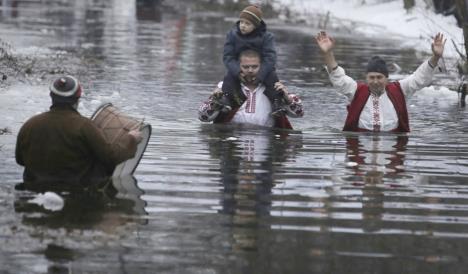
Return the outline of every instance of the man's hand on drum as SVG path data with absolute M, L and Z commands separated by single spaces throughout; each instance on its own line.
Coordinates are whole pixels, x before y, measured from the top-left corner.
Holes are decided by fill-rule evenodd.
M 137 129 L 135 129 L 128 132 L 128 134 L 132 136 L 133 136 L 133 138 L 138 142 L 136 143 L 140 143 L 141 142 L 143 138 L 141 132 Z

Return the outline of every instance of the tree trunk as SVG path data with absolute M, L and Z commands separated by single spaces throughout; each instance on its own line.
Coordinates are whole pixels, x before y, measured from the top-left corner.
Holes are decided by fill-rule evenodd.
M 407 11 L 408 10 L 414 7 L 415 5 L 415 0 L 404 0 L 404 7 Z
M 463 71 L 464 74 L 468 74 L 467 58 L 466 58 L 468 51 L 468 42 L 467 44 L 468 38 L 468 4 L 468 0 L 456 0 L 457 10 L 458 13 L 459 11 L 459 15 L 462 20 L 461 21 L 462 26 L 464 35 L 464 43 L 465 53 L 464 51 L 465 56 L 464 60 Z

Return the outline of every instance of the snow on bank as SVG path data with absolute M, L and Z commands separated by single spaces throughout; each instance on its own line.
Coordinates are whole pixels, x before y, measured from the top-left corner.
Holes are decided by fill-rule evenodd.
M 460 50 L 463 48 L 463 30 L 457 26 L 456 19 L 452 16 L 444 16 L 435 13 L 432 7 L 422 0 L 416 0 L 416 6 L 408 12 L 404 9 L 403 0 L 384 1 L 380 0 L 370 0 L 364 1 L 368 4 L 362 4 L 363 0 L 278 0 L 278 9 L 283 11 L 286 6 L 293 14 L 295 19 L 303 21 L 310 24 L 316 24 L 318 20 L 324 20 L 325 15 L 329 12 L 329 19 L 327 25 L 327 29 L 347 29 L 356 34 L 363 34 L 370 37 L 377 36 L 393 37 L 396 39 L 402 39 L 402 47 L 411 47 L 424 52 L 430 52 L 429 42 L 434 34 L 441 31 L 447 38 L 446 50 L 443 56 L 454 58 L 460 57 L 452 43 L 452 39 Z
M 5 89 L 2 88 L 0 95 L 0 116 L 2 117 L 3 121 L 1 126 L 8 125 L 13 132 L 17 132 L 17 131 L 22 123 L 31 116 L 42 112 L 48 109 L 50 98 L 48 94 L 48 90 L 46 86 L 33 86 L 28 83 L 17 83 Z

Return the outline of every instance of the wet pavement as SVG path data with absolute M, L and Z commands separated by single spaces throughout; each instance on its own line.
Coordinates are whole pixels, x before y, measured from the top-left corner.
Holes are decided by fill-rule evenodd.
M 330 86 L 312 36 L 317 30 L 304 26 L 273 21 L 268 27 L 275 33 L 278 56 L 278 73 L 290 89 L 303 98 L 306 115 L 292 121 L 295 131 L 287 133 L 270 130 L 200 124 L 196 117 L 198 106 L 223 77 L 222 50 L 226 31 L 231 27 L 237 13 L 203 12 L 177 1 L 171 4 L 147 1 L 95 1 L 1 1 L 0 39 L 9 45 L 9 55 L 15 57 L 16 66 L 5 68 L 8 79 L 0 84 L 0 129 L 7 129 L 0 137 L 0 212 L 0 266 L 3 273 L 466 273 L 468 246 L 468 193 L 466 189 L 468 168 L 467 110 L 459 107 L 457 93 L 436 86 L 455 82 L 449 74 L 438 73 L 435 88 L 424 89 L 408 101 L 412 131 L 408 136 L 348 134 L 340 132 L 346 112 L 346 99 L 336 94 Z M 88 117 L 102 103 L 111 102 L 123 111 L 153 125 L 153 135 L 134 177 L 118 179 L 94 193 L 59 193 L 64 199 L 63 209 L 52 211 L 30 201 L 38 194 L 13 189 L 21 181 L 22 171 L 13 158 L 17 130 L 27 118 L 49 108 L 48 82 L 62 72 L 76 74 L 83 83 L 85 95 L 78 110 Z M 427 56 L 408 49 L 399 49 L 399 41 L 357 39 L 345 31 L 335 30 L 339 46 L 336 51 L 337 59 L 354 78 L 363 79 L 362 68 L 371 54 L 378 54 L 404 68 L 396 78 L 414 70 Z

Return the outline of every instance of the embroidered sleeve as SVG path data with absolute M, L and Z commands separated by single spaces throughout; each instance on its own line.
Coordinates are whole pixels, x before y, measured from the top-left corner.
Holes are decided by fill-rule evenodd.
M 426 61 L 418 67 L 416 71 L 409 76 L 399 81 L 403 92 L 405 97 L 409 98 L 417 91 L 421 89 L 430 85 L 432 81 L 435 69 L 430 66 L 428 61 Z
M 344 69 L 342 67 L 338 66 L 337 68 L 332 70 L 329 74 L 329 78 L 334 88 L 340 93 L 346 96 L 351 101 L 357 88 L 357 84 L 355 80 L 354 80 L 346 74 Z
M 220 110 L 218 105 L 214 99 L 214 95 L 211 95 L 208 99 L 208 100 L 203 102 L 199 107 L 198 112 L 198 119 L 203 122 L 210 122 L 214 120 L 219 114 Z
M 289 100 L 290 103 L 285 107 L 286 111 L 287 111 L 287 115 L 293 118 L 298 118 L 303 116 L 304 114 L 302 101 L 300 97 L 294 94 L 288 94 Z

